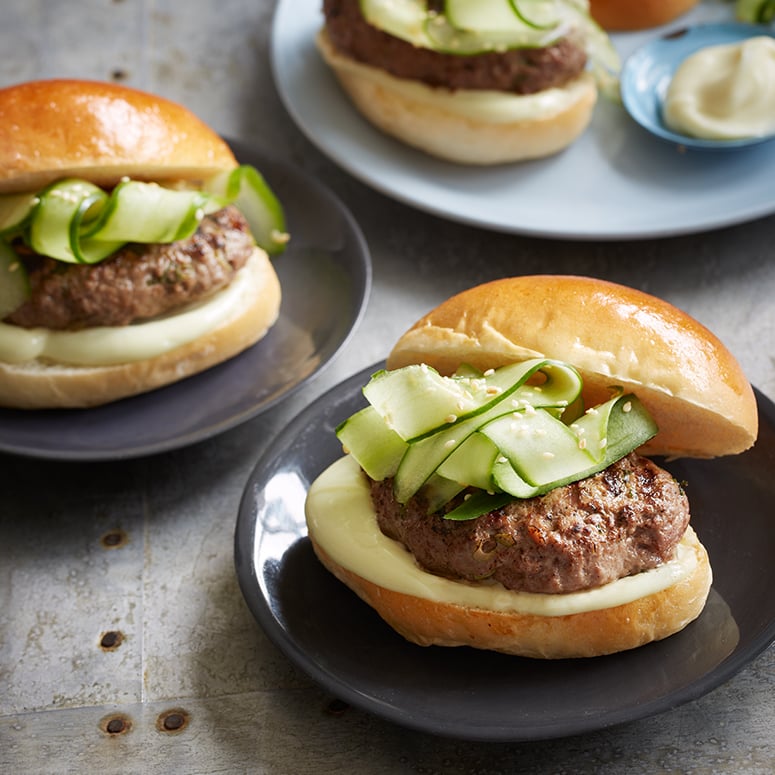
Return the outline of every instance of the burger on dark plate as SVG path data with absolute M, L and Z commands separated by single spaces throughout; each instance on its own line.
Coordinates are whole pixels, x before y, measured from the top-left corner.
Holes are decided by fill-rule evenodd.
M 708 555 L 691 526 L 688 491 L 650 457 L 711 457 L 742 452 L 755 443 L 759 419 L 752 389 L 732 354 L 710 331 L 672 305 L 640 291 L 596 279 L 568 276 L 529 276 L 496 281 L 460 293 L 423 317 L 398 340 L 381 371 L 363 388 L 368 404 L 336 429 L 346 453 L 311 485 L 305 505 L 309 536 L 319 560 L 407 639 L 420 645 L 470 646 L 534 658 L 589 657 L 627 650 L 678 632 L 702 613 L 713 578 Z
M 318 48 L 357 109 L 376 127 L 410 145 L 449 161 L 472 164 L 492 164 L 544 157 L 559 152 L 578 138 L 589 124 L 600 87 L 615 93 L 619 67 L 618 54 L 606 34 L 590 17 L 585 0 L 341 0 L 323 0 L 325 23 L 318 37 Z
M 282 251 L 287 240 L 282 207 L 257 170 L 239 165 L 227 144 L 188 110 L 168 100 L 120 85 L 81 80 L 43 80 L 0 89 L 0 406 L 30 409 L 96 406 L 175 382 L 237 355 L 263 337 L 277 319 L 282 289 L 268 255 Z

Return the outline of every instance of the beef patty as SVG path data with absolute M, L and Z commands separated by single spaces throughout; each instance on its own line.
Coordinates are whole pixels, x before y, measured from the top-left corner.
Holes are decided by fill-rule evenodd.
M 529 48 L 469 55 L 447 54 L 414 46 L 367 23 L 361 14 L 359 0 L 323 0 L 327 34 L 332 45 L 342 53 L 360 62 L 388 72 L 397 77 L 420 81 L 430 86 L 453 89 L 494 90 L 520 94 L 531 94 L 553 87 L 562 87 L 581 73 L 585 68 L 587 57 L 584 48 L 570 37 L 563 38 L 545 48 Z
M 29 299 L 6 318 L 5 322 L 27 328 L 40 326 L 60 330 L 74 330 L 98 326 L 121 326 L 158 316 L 184 304 L 201 299 L 227 285 L 253 252 L 255 243 L 243 215 L 234 207 L 230 206 L 203 219 L 194 235 L 188 239 L 168 244 L 128 244 L 108 259 L 93 265 L 73 264 L 35 255 L 21 255 L 29 276 L 31 294 Z
M 647 459 L 632 453 L 595 476 L 550 491 L 544 496 L 516 501 L 469 522 L 448 520 L 440 514 L 429 515 L 422 497 L 415 497 L 402 507 L 393 497 L 392 480 L 371 483 L 371 493 L 381 531 L 404 544 L 423 568 L 439 576 L 475 581 L 493 578 L 508 589 L 540 593 L 565 593 L 594 587 L 656 567 L 671 558 L 689 523 L 689 504 L 684 492 L 672 475 Z

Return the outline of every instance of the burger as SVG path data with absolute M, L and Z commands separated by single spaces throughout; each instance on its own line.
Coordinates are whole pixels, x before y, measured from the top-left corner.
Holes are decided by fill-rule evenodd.
M 591 657 L 623 651 L 674 635 L 701 614 L 713 579 L 708 554 L 691 526 L 686 486 L 662 467 L 660 457 L 711 457 L 742 452 L 754 444 L 759 426 L 755 397 L 738 363 L 721 342 L 700 323 L 668 303 L 634 289 L 593 278 L 543 275 L 499 280 L 459 293 L 426 315 L 399 338 L 382 369 L 364 387 L 367 405 L 337 426 L 346 453 L 312 482 L 305 505 L 309 537 L 319 561 L 407 640 L 420 645 L 465 646 L 545 659 Z
M 486 165 L 544 157 L 557 153 L 577 139 L 589 124 L 601 86 L 607 94 L 618 91 L 619 58 L 609 38 L 589 16 L 585 0 L 559 0 L 539 3 L 492 0 L 485 2 L 405 0 L 323 0 L 325 23 L 317 38 L 319 51 L 358 111 L 377 128 L 407 144 L 442 159 L 460 163 Z
M 655 27 L 670 22 L 689 11 L 698 4 L 699 0 L 590 0 L 590 12 L 600 25 L 607 30 L 614 31 L 630 31 Z
M 0 406 L 23 409 L 87 407 L 107 403 L 173 383 L 237 355 L 261 339 L 277 319 L 282 291 L 269 255 L 281 253 L 287 240 L 282 206 L 255 167 L 239 165 L 227 143 L 186 108 L 163 98 L 117 84 L 53 78 L 0 89 Z

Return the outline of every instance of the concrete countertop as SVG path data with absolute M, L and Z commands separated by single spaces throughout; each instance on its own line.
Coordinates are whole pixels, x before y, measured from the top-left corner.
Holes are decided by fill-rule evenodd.
M 188 106 L 222 134 L 256 144 L 319 179 L 342 199 L 362 228 L 373 257 L 373 287 L 366 314 L 345 348 L 322 374 L 271 411 L 217 437 L 177 451 L 125 461 L 90 463 L 43 461 L 0 454 L 0 485 L 4 495 L 0 518 L 0 771 L 11 773 L 215 773 L 579 773 L 769 773 L 775 769 L 775 650 L 769 648 L 723 685 L 700 698 L 650 718 L 576 737 L 525 743 L 468 743 L 408 730 L 336 701 L 301 672 L 273 645 L 250 614 L 235 579 L 233 547 L 235 521 L 244 486 L 258 458 L 288 421 L 328 388 L 385 356 L 393 341 L 422 314 L 456 291 L 496 277 L 543 272 L 585 274 L 633 285 L 675 303 L 713 330 L 737 356 L 751 381 L 770 399 L 775 398 L 775 305 L 774 216 L 703 234 L 628 242 L 573 242 L 494 233 L 422 213 L 371 190 L 338 168 L 302 135 L 282 106 L 269 69 L 268 46 L 275 3 L 270 0 L 154 0 L 8 0 L 0 27 L 0 86 L 42 77 L 69 76 L 114 80 L 164 95 Z

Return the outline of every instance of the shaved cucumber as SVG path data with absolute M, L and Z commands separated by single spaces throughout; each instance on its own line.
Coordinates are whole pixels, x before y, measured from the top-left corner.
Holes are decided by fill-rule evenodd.
M 619 395 L 579 416 L 581 379 L 574 368 L 558 361 L 534 359 L 481 374 L 466 368 L 453 377 L 444 377 L 430 367 L 421 365 L 376 373 L 363 390 L 370 405 L 340 424 L 336 432 L 343 445 L 373 480 L 393 478 L 394 495 L 401 504 L 421 493 L 435 511 L 466 487 L 507 499 L 532 497 L 598 472 L 646 442 L 658 431 L 655 422 L 634 395 Z M 495 502 L 489 497 L 476 497 L 451 511 L 450 519 L 470 519 Z
M 173 189 L 150 183 L 128 180 L 121 182 L 110 193 L 82 179 L 67 179 L 56 182 L 37 193 L 0 195 L 0 235 L 6 239 L 20 237 L 39 254 L 70 263 L 97 263 L 129 242 L 146 243 L 169 243 L 188 238 L 195 232 L 204 216 L 233 203 L 242 210 L 257 244 L 269 254 L 282 253 L 288 240 L 282 206 L 258 171 L 248 165 L 243 165 L 209 180 L 202 190 Z

